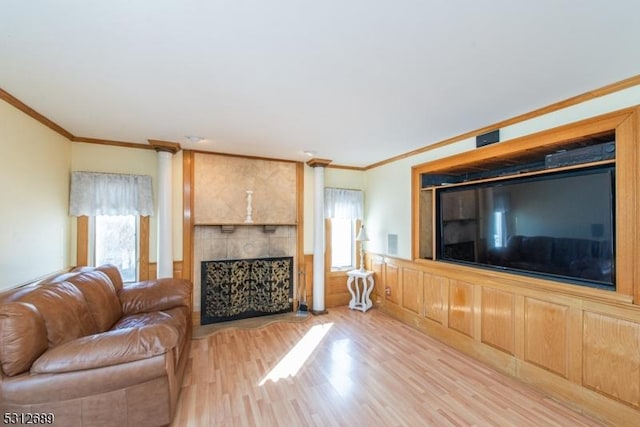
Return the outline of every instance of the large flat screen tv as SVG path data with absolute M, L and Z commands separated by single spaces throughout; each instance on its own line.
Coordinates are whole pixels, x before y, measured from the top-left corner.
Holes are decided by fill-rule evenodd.
M 436 256 L 440 260 L 468 264 L 557 280 L 570 283 L 615 290 L 615 213 L 614 192 L 615 169 L 612 165 L 568 171 L 550 172 L 535 176 L 511 178 L 443 187 L 437 190 L 437 211 Z

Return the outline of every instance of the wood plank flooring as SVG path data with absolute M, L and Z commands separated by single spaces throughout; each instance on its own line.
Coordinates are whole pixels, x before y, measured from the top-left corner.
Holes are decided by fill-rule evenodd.
M 191 354 L 173 426 L 456 426 L 601 426 L 599 422 L 580 414 L 513 379 L 503 375 L 374 309 L 364 313 L 342 307 L 330 309 L 327 315 L 313 316 L 303 323 L 274 323 L 259 329 L 229 329 L 220 331 L 205 339 L 193 340 Z M 283 360 L 279 367 L 295 371 L 296 366 L 303 364 L 296 373 L 280 373 L 284 377 L 274 382 L 272 369 Z M 301 354 L 304 360 L 295 360 Z

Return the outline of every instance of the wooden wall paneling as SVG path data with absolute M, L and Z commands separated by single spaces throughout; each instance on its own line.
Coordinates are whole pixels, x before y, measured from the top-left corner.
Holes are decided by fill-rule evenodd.
M 450 292 L 450 281 L 448 277 L 436 275 L 434 277 L 434 281 L 440 284 L 440 294 L 442 299 L 441 316 L 442 322 L 442 326 L 449 329 L 449 310 L 451 305 Z
M 511 354 L 515 353 L 515 299 L 514 294 L 486 287 L 482 287 L 481 310 L 481 341 Z
M 568 335 L 567 350 L 568 353 L 567 366 L 568 379 L 573 382 L 578 384 L 582 384 L 583 363 L 583 317 L 584 312 L 581 307 L 570 306 L 569 311 L 568 326 L 567 331 Z
M 473 308 L 471 313 L 472 317 L 472 337 L 476 340 L 480 342 L 481 341 L 482 333 L 482 286 L 476 285 L 472 285 Z
M 441 324 L 443 324 L 445 316 L 444 315 L 443 305 L 444 301 L 443 300 L 448 290 L 446 283 L 447 279 L 443 277 L 435 276 L 429 273 L 423 273 L 423 290 L 424 294 L 423 298 L 424 304 L 424 311 L 423 315 L 428 318 Z
M 605 424 L 620 425 L 634 425 L 640 416 L 640 409 L 628 403 L 582 385 L 581 349 L 575 349 L 582 344 L 582 333 L 575 334 L 576 327 L 581 331 L 583 310 L 595 311 L 607 316 L 640 325 L 640 308 L 612 293 L 563 293 L 564 287 L 536 288 L 529 279 L 511 275 L 488 274 L 484 271 L 472 274 L 464 272 L 470 268 L 458 268 L 449 264 L 419 260 L 409 261 L 374 255 L 370 257 L 372 267 L 384 272 L 385 261 L 401 269 L 412 269 L 423 273 L 425 315 L 429 302 L 428 289 L 437 289 L 436 282 L 441 284 L 444 317 L 442 325 L 428 317 L 422 316 L 393 303 L 379 305 L 380 310 L 430 335 L 500 371 L 516 377 L 550 395 L 575 405 L 581 410 L 603 420 Z M 449 282 L 468 285 L 476 290 L 479 285 L 514 295 L 514 355 L 447 327 L 448 313 Z M 540 328 L 540 335 L 556 333 L 558 323 L 566 326 L 560 328 L 567 337 L 565 356 L 568 376 L 560 375 L 549 368 L 527 360 L 526 347 L 532 348 L 530 343 L 525 343 L 528 334 L 527 315 L 533 320 L 532 313 L 540 314 L 547 305 L 551 307 L 552 318 L 559 310 L 567 322 L 541 322 L 550 326 Z M 613 383 L 624 384 L 638 379 L 634 372 L 614 373 Z M 481 306 L 488 303 L 481 293 Z M 471 290 L 472 298 L 471 306 L 476 303 L 475 296 Z M 536 302 L 540 305 L 535 311 L 531 308 Z M 553 338 L 549 339 L 554 342 L 563 341 Z M 528 341 L 534 341 L 529 333 Z M 476 281 L 478 285 L 473 285 L 471 281 Z
M 507 144 L 493 144 L 419 165 L 413 167 L 414 173 L 436 173 L 466 164 L 481 162 L 494 157 L 500 157 L 542 147 L 553 147 L 567 141 L 589 135 L 593 135 L 614 129 L 633 114 L 633 109 L 629 108 L 573 123 L 568 124 L 510 140 Z
M 374 304 L 383 304 L 385 300 L 385 266 L 384 259 L 379 256 L 372 256 L 371 259 L 370 269 L 374 272 L 374 288 L 372 293 L 371 298 Z
M 636 407 L 640 407 L 640 324 L 588 311 L 584 315 L 584 357 L 583 380 L 585 386 Z
M 422 196 L 420 191 L 421 187 L 421 176 L 416 173 L 412 173 L 411 188 L 411 207 L 412 205 L 411 214 L 412 259 L 420 258 L 422 250 L 421 247 L 422 244 L 421 239 L 422 226 L 421 219 L 421 200 Z
M 347 280 L 348 278 L 346 272 L 334 272 L 325 275 L 325 295 L 326 307 L 333 307 L 347 305 L 351 299 L 351 295 L 347 287 Z
M 415 269 L 403 267 L 401 275 L 402 279 L 402 307 L 411 311 L 422 316 L 423 308 L 423 287 L 422 278 L 423 274 L 419 271 Z
M 399 305 L 402 300 L 401 290 L 400 283 L 400 269 L 396 264 L 389 262 L 385 262 L 385 289 L 384 291 L 386 300 L 395 304 Z
M 524 360 L 525 354 L 525 335 L 526 331 L 525 314 L 525 296 L 516 294 L 514 297 L 514 356 L 520 360 Z
M 616 287 L 618 292 L 634 296 L 634 300 L 637 305 L 640 301 L 639 267 L 637 262 L 638 256 L 638 210 L 640 203 L 638 196 L 640 172 L 640 157 L 638 153 L 636 116 L 627 118 L 616 128 L 616 231 Z
M 150 235 L 150 220 L 149 216 L 143 216 L 139 218 L 140 235 L 139 238 L 139 280 L 143 281 L 149 279 Z
M 183 278 L 192 281 L 193 263 L 193 215 L 192 217 L 194 199 L 193 196 L 194 168 L 194 158 L 193 151 L 189 150 L 183 150 L 183 198 L 182 202 L 183 206 L 183 270 L 182 274 Z
M 173 270 L 174 274 L 173 277 L 175 278 L 179 278 L 179 279 L 183 278 L 184 265 L 183 261 L 174 261 L 173 264 Z
M 625 125 L 625 131 L 621 137 L 627 139 L 629 144 L 635 148 L 635 165 L 634 169 L 636 174 L 632 181 L 632 185 L 634 185 L 635 203 L 635 208 L 633 209 L 635 216 L 633 223 L 635 227 L 632 240 L 634 251 L 633 256 L 636 261 L 640 255 L 640 225 L 638 225 L 640 217 L 640 185 L 640 118 L 640 106 L 635 109 L 633 126 Z M 634 300 L 634 304 L 640 305 L 640 263 L 633 261 L 634 271 L 633 269 L 632 293 Z M 628 288 L 623 288 L 618 292 L 624 292 Z
M 525 360 L 568 378 L 568 333 L 569 307 L 533 298 L 527 297 L 525 301 Z
M 76 265 L 89 265 L 89 216 L 77 216 L 77 234 L 76 238 L 77 244 L 77 252 Z
M 449 301 L 448 324 L 449 328 L 453 329 L 466 335 L 472 337 L 474 332 L 473 328 L 474 302 L 473 291 L 474 285 L 456 280 L 450 280 L 449 287 Z

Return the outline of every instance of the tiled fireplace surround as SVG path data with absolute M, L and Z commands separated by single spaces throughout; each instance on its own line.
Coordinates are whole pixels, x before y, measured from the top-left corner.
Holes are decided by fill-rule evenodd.
M 195 153 L 193 157 L 194 190 L 193 197 L 193 258 L 194 308 L 198 313 L 201 309 L 201 261 L 248 259 L 275 257 L 294 257 L 293 285 L 297 286 L 297 237 L 299 181 L 299 165 L 293 162 L 222 155 L 210 153 Z M 245 223 L 248 216 L 248 198 L 246 193 L 252 191 L 252 224 Z M 222 227 L 233 227 L 233 232 L 223 232 Z
M 278 257 L 290 256 L 294 258 L 294 266 L 297 265 L 295 257 L 296 253 L 296 225 L 277 225 L 273 231 L 265 231 L 264 225 L 236 225 L 231 233 L 222 231 L 221 225 L 199 225 L 194 228 L 194 303 L 196 310 L 200 311 L 201 267 L 201 261 Z M 294 271 L 294 283 L 296 283 L 295 276 Z

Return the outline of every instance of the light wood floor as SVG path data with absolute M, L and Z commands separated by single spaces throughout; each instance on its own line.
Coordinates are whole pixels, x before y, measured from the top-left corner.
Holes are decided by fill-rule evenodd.
M 194 340 L 176 416 L 172 426 L 352 426 L 361 427 L 390 426 L 600 426 L 598 422 L 586 417 L 510 378 L 503 375 L 374 309 L 364 313 L 343 307 L 330 309 L 328 315 L 314 316 L 302 323 L 278 323 L 252 330 L 232 329 L 220 331 L 206 339 Z M 288 368 L 296 367 L 289 350 L 302 351 L 303 344 L 322 338 L 306 360 L 295 376 L 286 377 L 276 382 L 264 379 L 283 357 Z

